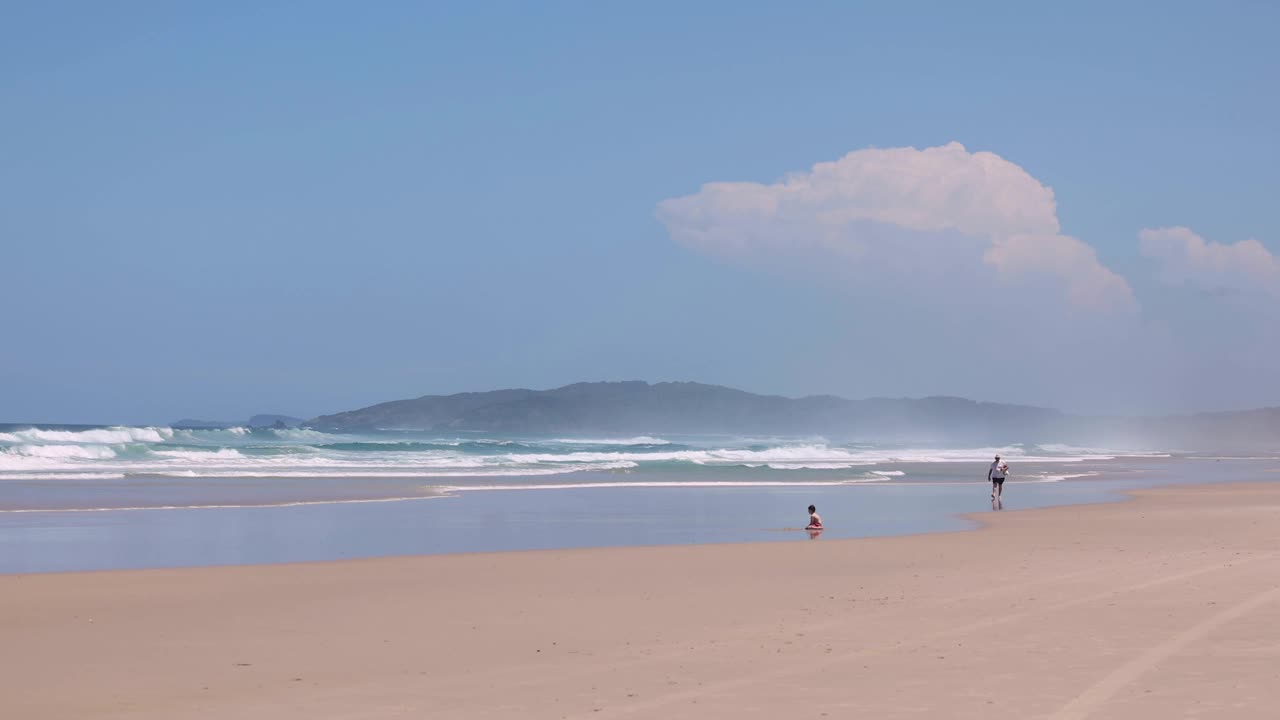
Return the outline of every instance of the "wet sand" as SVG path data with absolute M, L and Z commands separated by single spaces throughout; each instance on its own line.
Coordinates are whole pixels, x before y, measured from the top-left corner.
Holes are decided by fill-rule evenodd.
M 1280 482 L 1144 489 L 1128 502 L 985 514 L 979 531 L 871 539 L 449 555 L 285 565 L 0 576 L 0 718 L 51 718 L 694 718 L 946 717 L 951 718 L 1271 718 L 1280 706 Z

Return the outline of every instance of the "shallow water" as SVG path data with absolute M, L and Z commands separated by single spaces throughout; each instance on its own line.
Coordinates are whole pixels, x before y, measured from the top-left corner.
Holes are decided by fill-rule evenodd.
M 724 484 L 631 485 L 593 481 L 589 473 L 563 489 L 547 489 L 544 477 L 525 478 L 524 485 L 541 489 L 463 490 L 399 500 L 350 501 L 344 498 L 257 507 L 193 507 L 79 512 L 14 506 L 7 488 L 2 502 L 11 511 L 0 511 L 0 572 L 33 572 L 311 561 L 396 555 L 586 547 L 767 541 L 818 542 L 844 538 L 959 530 L 973 526 L 961 514 L 993 511 L 987 483 L 971 479 L 984 473 L 986 465 L 969 462 L 900 463 L 905 474 L 883 482 L 846 484 L 782 483 L 767 486 Z M 1174 483 L 1280 479 L 1277 459 L 1210 459 L 1146 457 L 1067 463 L 1092 474 L 1075 479 L 1047 482 L 1048 468 L 1033 481 L 1011 480 L 1006 484 L 1004 510 L 1115 500 L 1123 490 Z M 118 487 L 99 488 L 80 482 L 57 496 L 78 506 L 119 491 Z M 803 530 L 810 502 L 817 505 L 828 527 L 815 538 Z M 172 488 L 136 491 L 146 500 L 170 495 Z M 279 479 L 259 478 L 239 481 L 274 488 Z M 347 477 L 334 485 L 345 492 L 362 481 Z M 750 470 L 720 469 L 728 477 L 740 477 Z M 676 479 L 690 475 L 668 470 Z

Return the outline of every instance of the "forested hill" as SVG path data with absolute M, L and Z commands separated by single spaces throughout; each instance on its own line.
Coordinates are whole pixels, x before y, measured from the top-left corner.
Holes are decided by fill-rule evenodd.
M 383 403 L 356 410 L 313 418 L 307 425 L 326 430 L 418 429 L 510 433 L 565 433 L 808 434 L 843 434 L 880 438 L 898 437 L 918 441 L 934 438 L 1002 438 L 1006 443 L 1011 433 L 1027 435 L 1036 428 L 1047 430 L 1064 418 L 1058 411 L 1032 407 L 985 403 L 950 397 L 850 400 L 832 396 L 793 398 L 756 394 L 720 386 L 684 382 L 652 384 L 640 381 L 580 383 L 550 390 L 513 389 L 416 398 Z

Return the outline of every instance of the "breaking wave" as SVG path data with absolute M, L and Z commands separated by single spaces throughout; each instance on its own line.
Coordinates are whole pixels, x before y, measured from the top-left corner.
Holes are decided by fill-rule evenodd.
M 811 483 L 856 484 L 903 478 L 916 483 L 917 468 L 931 464 L 985 464 L 998 452 L 1027 478 L 1045 476 L 1052 467 L 1021 469 L 1019 463 L 1065 464 L 1107 460 L 1118 455 L 1103 449 L 1058 445 L 958 448 L 910 448 L 833 443 L 824 438 L 751 438 L 658 436 L 529 438 L 476 435 L 462 437 L 407 431 L 336 434 L 307 429 L 246 428 L 192 429 L 151 426 L 60 427 L 0 426 L 0 481 L 81 480 L 282 478 L 327 480 L 337 478 L 368 479 L 457 478 L 492 489 L 483 478 L 602 473 L 590 486 L 713 487 L 765 487 Z M 624 483 L 615 473 L 629 473 Z M 971 477 L 966 470 L 954 478 Z
M 174 431 L 167 427 L 134 427 L 115 426 L 82 430 L 63 430 L 30 428 L 0 433 L 0 443 L 34 443 L 49 444 L 54 443 L 93 444 L 162 443 L 173 437 Z
M 647 436 L 638 436 L 627 438 L 561 438 L 550 441 L 552 442 L 567 445 L 597 445 L 620 446 L 640 445 L 655 446 L 671 445 L 670 441 L 659 438 Z
M 103 460 L 116 457 L 116 453 L 111 447 L 96 445 L 48 445 L 22 444 L 5 449 L 5 454 L 27 457 L 55 459 L 80 459 Z

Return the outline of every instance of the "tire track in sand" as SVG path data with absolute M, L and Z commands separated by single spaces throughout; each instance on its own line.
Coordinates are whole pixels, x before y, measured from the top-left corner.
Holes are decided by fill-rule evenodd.
M 802 675 L 812 671 L 815 667 L 898 651 L 912 647 L 927 647 L 930 643 L 942 638 L 960 637 L 1022 620 L 1028 617 L 1108 599 L 1130 593 L 1171 584 L 1216 572 L 1234 570 L 1248 564 L 1275 559 L 1279 553 L 1262 553 L 1223 564 L 1217 563 L 1116 588 L 993 618 L 986 618 L 931 634 L 928 638 L 894 647 L 868 647 L 782 667 L 776 667 L 739 676 L 730 680 L 710 683 L 693 689 L 669 693 L 644 701 L 607 709 L 600 715 L 607 717 L 627 716 L 654 710 L 681 701 L 755 685 L 762 681 Z M 1202 630 L 1200 624 L 1178 636 L 1174 641 L 1194 631 L 1195 635 L 1181 642 L 1189 643 L 1220 625 L 1261 606 L 1274 597 L 1280 597 L 1280 588 L 1275 588 L 1214 616 L 1214 622 Z M 1049 720 L 1069 720 L 1087 715 L 1055 715 Z M 1076 705 L 1082 694 L 1056 713 L 1061 713 Z M 1089 691 L 1084 694 L 1105 701 L 1115 690 L 1102 697 Z M 1176 645 L 1165 656 L 1182 646 Z M 1087 707 L 1090 713 L 1097 704 Z M 1160 657 L 1150 663 L 1159 662 Z
M 1239 603 L 1209 617 L 1143 652 L 1114 670 L 1051 715 L 1049 720 L 1083 720 L 1125 687 L 1136 681 L 1159 664 L 1192 643 L 1204 637 L 1219 627 L 1238 619 L 1280 598 L 1280 586 L 1257 594 Z

